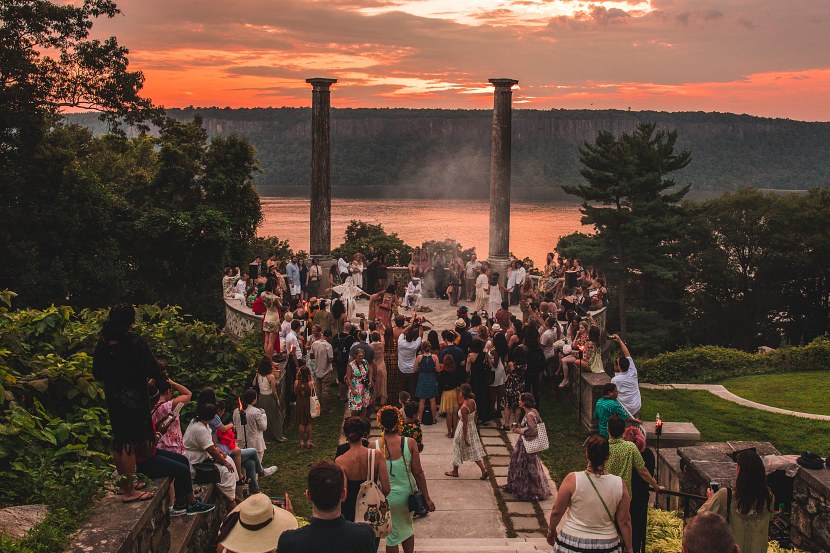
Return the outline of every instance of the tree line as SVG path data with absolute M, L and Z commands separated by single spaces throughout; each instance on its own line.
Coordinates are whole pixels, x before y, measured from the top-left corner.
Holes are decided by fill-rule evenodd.
M 612 325 L 653 354 L 692 344 L 715 344 L 749 350 L 764 345 L 802 344 L 827 333 L 830 320 L 830 235 L 826 231 L 826 221 L 830 220 L 830 190 L 813 189 L 804 194 L 764 192 L 748 188 L 705 202 L 682 201 L 689 187 L 678 188 L 671 175 L 692 163 L 691 152 L 677 149 L 678 133 L 658 130 L 654 124 L 639 124 L 633 133 L 612 134 L 604 131 L 579 150 L 584 184 L 563 188 L 582 200 L 583 224 L 593 225 L 596 234 L 573 234 L 561 238 L 556 249 L 561 256 L 575 257 L 607 274 L 615 299 L 610 306 Z

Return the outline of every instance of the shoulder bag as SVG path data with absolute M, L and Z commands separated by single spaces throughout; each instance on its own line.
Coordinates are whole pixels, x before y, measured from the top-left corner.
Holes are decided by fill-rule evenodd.
M 546 430 L 545 423 L 537 420 L 537 426 L 536 424 L 537 434 L 535 438 L 528 440 L 523 439 L 526 452 L 529 454 L 539 453 L 548 449 L 549 447 L 549 439 Z M 536 418 L 534 414 L 534 421 Z
M 355 509 L 355 522 L 369 525 L 373 528 L 376 538 L 384 538 L 390 534 L 392 529 L 391 512 L 386 498 L 383 494 L 375 481 L 375 449 L 368 449 L 368 479 L 362 483 L 358 492 Z
M 218 465 L 211 459 L 191 464 L 195 474 L 193 481 L 194 484 L 215 484 L 220 482 L 220 474 Z
M 428 514 L 429 510 L 422 492 L 419 489 L 416 481 L 413 490 L 408 499 L 408 509 L 416 516 L 425 516 Z M 412 478 L 407 460 L 405 458 L 405 448 L 408 447 L 405 437 L 401 437 L 401 451 L 405 469 L 410 483 L 412 483 Z

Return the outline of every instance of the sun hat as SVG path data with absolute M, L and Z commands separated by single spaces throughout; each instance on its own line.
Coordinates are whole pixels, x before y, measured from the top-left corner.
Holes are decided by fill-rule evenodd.
M 311 305 L 314 305 L 318 303 L 318 298 L 316 297 L 311 297 L 309 301 L 310 306 Z
M 494 323 L 491 328 L 492 332 L 494 333 L 501 332 L 502 330 L 502 328 L 499 323 Z
M 458 318 L 455 324 L 456 328 L 466 328 L 467 324 L 462 318 Z
M 274 549 L 280 536 L 284 531 L 298 528 L 298 523 L 294 515 L 283 509 L 274 506 L 268 496 L 262 493 L 257 493 L 247 498 L 231 512 L 223 525 L 222 531 L 226 523 L 233 526 L 220 543 L 225 548 L 236 553 L 266 553 Z

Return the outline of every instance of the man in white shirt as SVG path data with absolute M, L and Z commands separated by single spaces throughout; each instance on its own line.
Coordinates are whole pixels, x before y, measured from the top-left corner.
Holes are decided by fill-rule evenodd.
M 466 264 L 464 276 L 465 280 L 465 293 L 467 301 L 473 301 L 475 292 L 475 282 L 480 270 L 481 264 L 477 259 L 476 253 L 470 255 L 470 259 Z
M 557 343 L 561 338 L 561 329 L 555 316 L 549 316 L 545 321 L 545 330 L 541 335 L 539 340 L 544 352 L 545 360 L 545 365 L 544 372 L 545 378 L 551 378 L 557 367 L 557 360 L 556 355 L 557 347 Z
M 310 347 L 310 357 L 315 360 L 314 376 L 317 393 L 322 396 L 326 384 L 324 381 L 329 374 L 332 374 L 333 350 L 331 343 L 331 331 L 327 329 L 323 332 L 322 337 L 314 341 Z
M 312 258 L 310 266 L 308 270 L 308 297 L 316 297 L 320 295 L 320 283 L 322 279 L 322 270 L 316 258 Z
M 285 344 L 286 354 L 290 353 L 293 346 L 296 355 L 296 359 L 298 360 L 302 359 L 302 348 L 300 345 L 297 333 L 303 324 L 297 319 L 291 321 L 291 329 L 287 334 L 285 338 Z
M 346 258 L 348 256 L 342 255 L 337 261 L 338 272 L 341 278 L 341 282 L 345 282 L 346 279 L 350 274 L 349 264 Z
M 408 392 L 410 396 L 415 397 L 415 390 L 417 382 L 417 373 L 415 373 L 415 362 L 417 353 L 422 343 L 420 321 L 413 313 L 412 319 L 407 327 L 405 327 L 398 339 L 398 369 L 400 373 L 399 377 L 401 389 Z
M 521 287 L 526 277 L 527 273 L 523 261 L 517 259 L 516 263 L 517 265 L 517 269 L 515 273 L 515 286 L 513 290 L 514 299 L 513 304 L 518 304 L 521 298 Z
M 420 304 L 422 293 L 422 289 L 421 282 L 419 277 L 413 277 L 407 287 L 405 294 L 404 303 L 407 308 L 416 309 Z
M 623 357 L 619 358 L 615 363 L 615 369 L 616 375 L 612 378 L 611 382 L 617 386 L 618 394 L 617 400 L 624 406 L 632 416 L 639 419 L 639 414 L 642 404 L 641 395 L 638 382 L 638 373 L 630 352 L 620 336 L 615 334 L 608 337 L 611 339 L 617 341 L 622 351 Z
M 246 306 L 246 296 L 248 280 L 248 273 L 243 272 L 238 280 L 235 285 L 234 299 L 239 300 L 243 306 Z

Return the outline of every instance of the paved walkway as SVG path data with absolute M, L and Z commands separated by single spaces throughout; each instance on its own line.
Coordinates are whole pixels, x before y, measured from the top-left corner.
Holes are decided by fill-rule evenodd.
M 830 415 L 815 414 L 795 411 L 766 405 L 743 398 L 731 392 L 722 385 L 698 384 L 654 384 L 640 383 L 641 389 L 662 390 L 690 390 L 707 391 L 725 400 L 744 406 L 772 413 L 792 416 L 802 418 L 815 420 L 830 421 Z
M 436 505 L 436 511 L 415 521 L 416 551 L 452 552 L 459 551 L 500 552 L 549 551 L 551 547 L 545 543 L 546 522 L 555 496 L 543 502 L 522 502 L 501 491 L 498 486 L 505 484 L 512 445 L 519 436 L 497 431 L 494 427 L 480 429 L 481 435 L 488 457 L 486 461 L 490 478 L 485 481 L 479 480 L 479 468 L 473 463 L 464 463 L 459 469 L 459 478 L 445 476 L 445 472 L 451 469 L 452 440 L 445 437 L 446 429 L 444 419 L 439 417 L 436 424 L 422 426 L 424 449 L 420 456 L 426 477 L 429 494 Z M 379 432 L 373 420 L 371 439 L 379 437 Z M 556 487 L 548 475 L 550 487 L 555 493 Z

